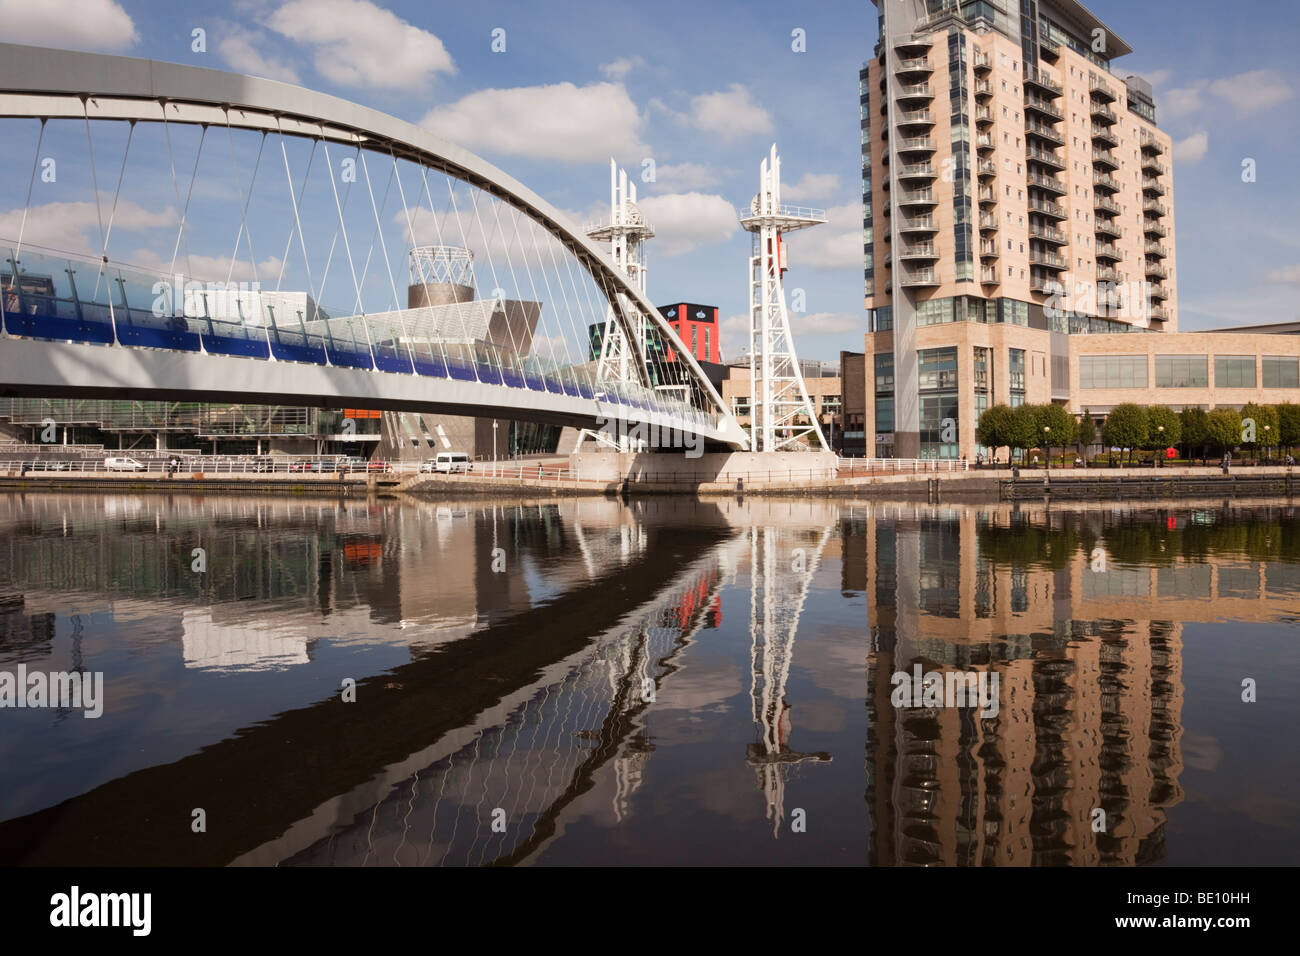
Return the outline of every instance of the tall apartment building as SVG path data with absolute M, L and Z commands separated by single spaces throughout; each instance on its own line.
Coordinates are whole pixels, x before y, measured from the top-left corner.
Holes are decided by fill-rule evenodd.
M 1112 72 L 1112 61 L 1131 52 L 1130 46 L 1075 0 L 874 0 L 879 10 L 879 44 L 860 76 L 866 306 L 872 316 L 867 341 L 867 455 L 952 458 L 975 455 L 974 423 L 991 404 L 1058 401 L 1078 411 L 1071 387 L 1078 382 L 1072 338 L 1134 331 L 1173 332 L 1177 328 L 1170 137 L 1159 129 L 1149 83 Z

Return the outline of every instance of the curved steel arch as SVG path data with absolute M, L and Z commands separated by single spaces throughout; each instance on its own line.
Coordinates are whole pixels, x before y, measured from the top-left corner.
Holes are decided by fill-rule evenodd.
M 571 226 L 560 212 L 521 183 L 478 156 L 415 125 L 350 101 L 287 83 L 223 71 L 138 58 L 0 43 L 0 118 L 65 118 L 220 125 L 319 139 L 392 153 L 481 189 L 525 214 L 559 242 L 594 278 L 634 304 L 675 347 L 676 360 L 683 361 L 720 418 L 718 431 L 737 447 L 748 448 L 748 440 L 731 411 L 671 327 L 606 254 Z M 617 300 L 609 304 L 625 327 L 628 320 Z M 636 364 L 645 376 L 644 360 Z

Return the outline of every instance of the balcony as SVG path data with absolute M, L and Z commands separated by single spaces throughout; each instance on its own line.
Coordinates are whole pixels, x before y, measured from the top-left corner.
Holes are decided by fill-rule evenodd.
M 1168 258 L 1168 250 L 1158 242 L 1150 241 L 1145 242 L 1144 250 L 1147 255 L 1159 258 Z
M 1149 172 L 1155 175 L 1164 175 L 1169 171 L 1166 166 L 1153 156 L 1143 152 L 1141 164 L 1142 168 L 1145 172 Z
M 978 73 L 988 71 L 992 69 L 991 56 L 976 49 L 972 58 L 973 69 Z
M 918 190 L 902 191 L 897 199 L 900 206 L 933 206 L 938 203 L 931 189 Z
M 988 205 L 996 204 L 998 200 L 996 193 L 992 187 L 986 186 L 980 186 L 978 190 L 978 200 L 981 205 L 990 204 Z
M 1043 175 L 1039 173 L 1028 173 L 1026 177 L 1027 185 L 1039 188 L 1061 195 L 1067 193 L 1067 187 L 1057 178 Z
M 1054 63 L 1059 59 L 1060 53 L 1060 45 L 1056 42 L 1049 39 L 1042 38 L 1040 34 L 1039 46 L 1040 52 L 1040 56 L 1044 59 Z
M 1058 294 L 1064 291 L 1061 284 L 1054 274 L 1049 274 L 1044 272 L 1032 271 L 1029 282 L 1031 291 L 1042 294 Z
M 901 281 L 902 286 L 906 288 L 937 286 L 939 282 L 934 269 L 920 269 L 904 274 Z
M 896 148 L 899 153 L 908 152 L 934 152 L 935 148 L 934 140 L 928 136 L 913 137 L 903 138 L 898 141 Z
M 984 124 L 991 124 L 993 121 L 993 116 L 991 110 L 987 107 L 981 106 L 977 106 L 975 113 L 975 118 L 977 125 Z
M 1104 260 L 1117 262 L 1123 259 L 1123 253 L 1114 245 L 1110 243 L 1100 243 L 1096 245 L 1095 254 L 1096 259 L 1100 261 Z
M 1029 255 L 1029 262 L 1033 265 L 1037 265 L 1056 270 L 1065 270 L 1068 266 L 1068 261 L 1050 251 L 1031 248 Z
M 1120 238 L 1121 232 L 1113 221 L 1100 217 L 1096 217 L 1094 223 L 1094 233 L 1098 235 L 1109 236 L 1111 239 Z
M 1034 146 L 1026 146 L 1026 156 L 1028 160 L 1035 161 L 1056 170 L 1064 170 L 1066 165 L 1064 161 L 1054 153 Z
M 922 259 L 931 260 L 939 258 L 934 248 L 936 248 L 932 242 L 920 242 L 902 246 L 899 254 L 901 259 L 907 260 L 912 259 Z
M 1168 269 L 1164 266 L 1156 262 L 1148 261 L 1145 266 L 1145 274 L 1148 278 L 1153 277 L 1164 279 L 1168 277 L 1169 273 Z
M 927 83 L 913 84 L 900 86 L 896 94 L 896 99 L 901 100 L 923 99 L 932 100 L 933 96 L 930 85 Z
M 1104 196 L 1099 193 L 1094 192 L 1094 197 L 1093 204 L 1094 210 L 1100 210 L 1115 214 L 1121 214 L 1123 211 L 1122 207 L 1111 198 Z
M 1163 154 L 1167 148 L 1151 133 L 1144 129 L 1142 129 L 1139 136 L 1140 146 L 1143 152 L 1149 152 L 1155 155 Z
M 1063 92 L 1063 87 L 1045 72 L 1031 68 L 1024 69 L 1023 81 L 1026 89 L 1033 88 L 1042 92 L 1050 98 L 1060 97 Z
M 1144 192 L 1148 192 L 1158 196 L 1164 195 L 1166 191 L 1165 187 L 1156 179 L 1152 178 L 1144 177 L 1142 181 L 1142 188 Z
M 1171 312 L 1163 307 L 1154 307 L 1150 309 L 1150 318 L 1157 321 L 1166 322 L 1172 318 Z
M 1154 235 L 1160 237 L 1167 237 L 1169 230 L 1155 219 L 1144 219 L 1144 232 L 1149 236 Z
M 998 220 L 996 215 L 992 213 L 981 213 L 978 218 L 979 228 L 982 230 L 996 230 L 998 227 Z
M 1150 290 L 1150 299 L 1153 301 L 1166 301 L 1169 297 L 1167 291 L 1162 284 L 1156 283 L 1151 285 Z
M 980 276 L 982 284 L 996 284 L 1000 282 L 999 274 L 996 267 L 986 267 L 982 266 L 980 270 Z
M 899 37 L 893 44 L 895 50 L 928 50 L 933 46 L 933 42 L 929 34 L 921 33 L 914 33 L 909 35 Z
M 1026 133 L 1048 141 L 1058 146 L 1063 146 L 1066 141 L 1060 132 L 1048 125 L 1032 121 L 1027 121 L 1025 127 Z
M 1096 277 L 1098 282 L 1117 282 L 1122 281 L 1122 274 L 1112 267 L 1104 267 L 1099 265 L 1096 270 Z
M 936 231 L 935 223 L 933 218 L 929 216 L 924 216 L 920 217 L 905 218 L 900 220 L 898 230 L 901 233 L 932 233 Z
M 1144 212 L 1152 214 L 1159 217 L 1163 217 L 1167 215 L 1167 208 L 1155 200 L 1145 200 L 1142 207 Z
M 933 179 L 935 176 L 934 166 L 928 162 L 923 163 L 916 163 L 900 166 L 898 170 L 898 177 L 901 179 Z
M 994 241 L 980 241 L 980 254 L 982 258 L 998 258 L 1000 254 L 998 243 Z
M 1116 156 L 1110 150 L 1094 148 L 1092 152 L 1092 157 L 1094 166 L 1098 166 L 1107 167 L 1112 170 L 1117 170 L 1119 167 L 1119 162 Z
M 991 160 L 981 158 L 977 160 L 977 171 L 979 176 L 996 176 L 998 171 L 996 163 Z
M 993 149 L 995 146 L 992 136 L 986 133 L 977 133 L 976 140 L 976 146 L 977 150 Z
M 1065 245 L 1068 241 L 1065 233 L 1050 226 L 1030 222 L 1029 233 L 1030 237 L 1058 245 Z
M 1052 201 L 1030 197 L 1027 207 L 1032 211 L 1056 220 L 1068 220 L 1068 214 L 1062 206 Z
M 973 86 L 974 95 L 978 98 L 988 96 L 992 96 L 993 90 L 990 82 L 986 79 L 976 79 Z
M 1093 97 L 1113 103 L 1117 100 L 1117 96 L 1113 89 L 1099 77 L 1090 73 L 1089 84 L 1089 90 Z
M 934 119 L 930 110 L 926 109 L 898 113 L 897 122 L 897 126 L 934 125 Z
M 896 72 L 897 74 L 916 73 L 933 73 L 933 68 L 926 57 L 914 57 L 908 58 L 900 59 Z
M 1112 192 L 1116 192 L 1120 191 L 1122 187 L 1118 180 L 1108 174 L 1094 172 L 1093 177 L 1093 184 L 1095 188 L 1108 190 Z
M 1024 103 L 1026 112 L 1035 111 L 1043 114 L 1055 120 L 1060 121 L 1064 119 L 1064 112 L 1045 99 L 1027 94 Z
M 1091 103 L 1090 113 L 1093 118 L 1103 124 L 1108 125 L 1115 125 L 1118 121 L 1118 115 L 1104 104 L 1094 99 Z
M 1098 142 L 1112 148 L 1118 146 L 1119 142 L 1118 138 L 1108 127 L 1095 123 L 1091 125 L 1091 134 L 1094 142 Z

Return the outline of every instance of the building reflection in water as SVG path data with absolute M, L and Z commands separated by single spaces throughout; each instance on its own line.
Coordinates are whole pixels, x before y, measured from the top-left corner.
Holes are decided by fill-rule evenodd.
M 0 651 L 6 664 L 50 659 L 60 616 L 73 622 L 70 653 L 79 661 L 85 609 L 109 603 L 116 619 L 173 619 L 186 671 L 235 673 L 310 671 L 322 647 L 390 645 L 409 661 L 376 676 L 390 710 L 357 712 L 373 724 L 351 729 L 367 747 L 337 755 L 349 773 L 262 803 L 283 815 L 213 851 L 213 863 L 478 865 L 532 862 L 598 799 L 615 824 L 636 820 L 664 743 L 658 699 L 699 664 L 704 631 L 721 632 L 723 597 L 749 601 L 746 772 L 752 775 L 769 839 L 789 831 L 787 788 L 831 786 L 829 761 L 862 747 L 861 735 L 836 751 L 798 748 L 795 716 L 817 679 L 792 689 L 792 676 L 826 638 L 825 617 L 855 607 L 865 661 L 867 862 L 879 865 L 1093 865 L 1150 863 L 1164 859 L 1168 812 L 1182 801 L 1182 624 L 1210 620 L 1272 621 L 1287 615 L 1300 587 L 1294 513 L 1273 505 L 1133 509 L 756 502 L 433 505 L 34 496 L 9 502 L 0 522 Z M 330 756 L 343 730 L 328 701 L 305 702 L 152 773 L 227 781 L 250 749 L 286 762 L 310 747 Z M 996 673 L 999 713 L 983 719 L 974 708 L 894 708 L 890 677 L 914 668 Z M 90 827 L 101 804 L 134 805 L 133 772 L 70 799 L 49 826 L 74 843 L 80 814 Z M 409 718 L 469 684 L 461 708 L 412 727 Z M 716 761 L 728 766 L 742 759 L 719 725 Z M 208 573 L 188 571 L 192 547 L 208 549 Z M 0 824 L 0 847 L 28 823 L 17 818 Z M 167 798 L 154 778 L 144 799 Z

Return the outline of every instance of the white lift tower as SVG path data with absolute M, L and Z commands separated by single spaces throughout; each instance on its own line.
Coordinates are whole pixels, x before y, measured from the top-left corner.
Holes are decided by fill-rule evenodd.
M 750 265 L 750 327 L 751 449 L 755 451 L 829 451 L 799 366 L 790 329 L 782 280 L 787 264 L 782 234 L 827 222 L 825 211 L 780 204 L 780 161 L 775 144 L 760 168 L 760 189 L 747 212 L 740 213 L 741 226 L 755 235 Z

